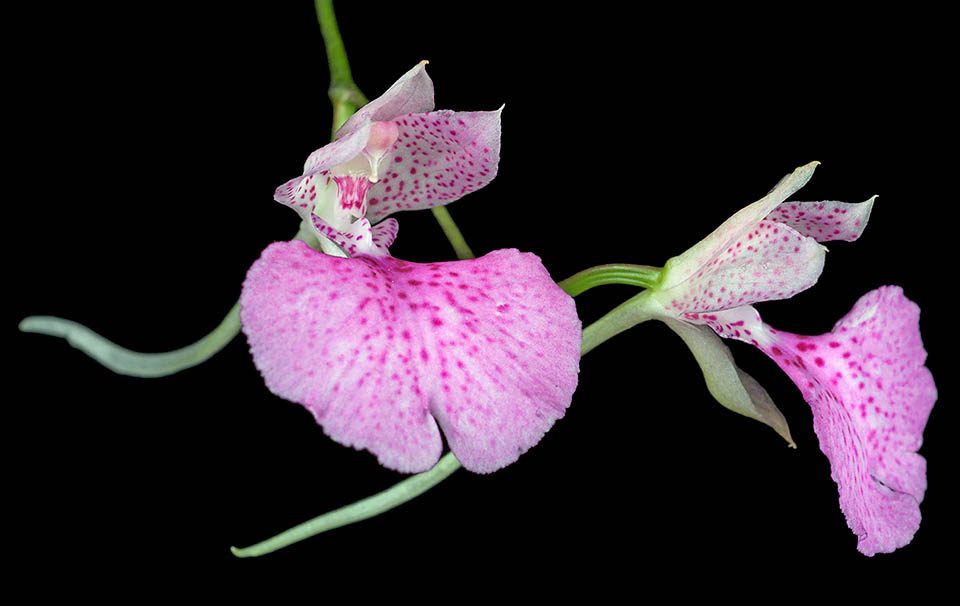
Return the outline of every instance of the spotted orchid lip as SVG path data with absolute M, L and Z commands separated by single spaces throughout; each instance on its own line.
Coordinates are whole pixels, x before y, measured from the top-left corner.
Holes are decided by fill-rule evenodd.
M 831 462 L 831 475 L 838 485 L 841 508 L 852 531 L 859 537 L 858 550 L 867 555 L 889 552 L 909 543 L 920 524 L 919 505 L 926 489 L 926 467 L 924 458 L 916 452 L 922 443 L 922 433 L 938 394 L 931 373 L 924 365 L 926 356 L 919 330 L 919 307 L 904 296 L 902 288 L 886 286 L 865 294 L 829 333 L 810 337 L 777 330 L 763 323 L 753 308 L 716 313 L 710 324 L 719 334 L 754 344 L 775 361 L 796 384 L 813 411 L 814 426 L 822 450 Z
M 272 393 L 308 407 L 328 435 L 342 444 L 372 451 L 384 466 L 404 472 L 423 472 L 438 462 L 442 449 L 441 430 L 452 452 L 466 469 L 486 474 L 509 464 L 537 442 L 570 405 L 579 370 L 581 326 L 573 300 L 556 285 L 535 255 L 504 249 L 473 260 L 426 264 L 410 263 L 390 257 L 339 258 L 321 254 L 299 241 L 272 244 L 250 269 L 241 295 L 241 320 L 256 365 Z

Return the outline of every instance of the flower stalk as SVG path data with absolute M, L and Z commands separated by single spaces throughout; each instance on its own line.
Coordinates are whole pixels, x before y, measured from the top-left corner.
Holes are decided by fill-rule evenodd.
M 434 467 L 425 472 L 414 475 L 377 494 L 333 511 L 328 512 L 263 541 L 245 548 L 231 547 L 231 552 L 236 556 L 242 558 L 261 556 L 324 532 L 377 516 L 422 494 L 448 477 L 461 466 L 452 453 L 446 453 Z
M 636 286 L 643 288 L 653 288 L 658 284 L 662 269 L 650 266 L 625 264 L 608 264 L 592 267 L 557 283 L 561 288 L 569 294 L 574 297 L 594 287 L 609 284 L 622 284 Z
M 336 132 L 351 115 L 368 101 L 353 81 L 351 71 L 344 44 L 340 34 L 331 0 L 315 0 L 315 7 L 327 56 L 331 81 L 328 91 L 334 114 L 332 133 Z
M 171 375 L 204 362 L 221 350 L 240 332 L 239 301 L 229 311 L 219 326 L 206 336 L 193 344 L 173 351 L 156 353 L 142 353 L 123 348 L 83 325 L 66 319 L 49 316 L 30 316 L 21 321 L 18 328 L 24 332 L 60 337 L 110 370 L 118 374 L 143 378 L 157 378 Z
M 460 230 L 445 206 L 431 207 L 431 211 L 438 222 L 445 235 L 453 248 L 458 259 L 462 260 L 473 259 L 475 255 L 467 244 Z

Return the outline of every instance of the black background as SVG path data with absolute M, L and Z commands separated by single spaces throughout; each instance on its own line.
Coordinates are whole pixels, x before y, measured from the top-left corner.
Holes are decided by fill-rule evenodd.
M 345 2 L 336 8 L 357 84 L 372 99 L 420 60 L 428 59 L 439 109 L 504 109 L 501 165 L 494 183 L 449 207 L 476 253 L 512 246 L 537 253 L 556 280 L 601 262 L 659 264 L 681 252 L 802 163 L 823 162 L 798 199 L 862 200 L 879 193 L 870 225 L 859 243 L 832 243 L 820 284 L 788 301 L 759 306 L 769 324 L 797 333 L 825 333 L 868 289 L 898 283 L 923 310 L 921 326 L 940 397 L 924 436 L 929 482 L 920 531 L 904 550 L 870 559 L 859 554 L 837 504 L 837 491 L 812 429 L 810 410 L 788 378 L 759 352 L 731 343 L 739 364 L 764 384 L 787 417 L 799 449 L 789 450 L 773 431 L 713 403 L 688 350 L 660 323 L 645 323 L 585 356 L 572 406 L 541 443 L 512 466 L 486 477 L 461 471 L 427 494 L 395 511 L 256 560 L 235 560 L 228 551 L 390 486 L 400 478 L 369 455 L 330 442 L 304 409 L 268 394 L 240 338 L 202 366 L 156 381 L 115 376 L 59 340 L 17 333 L 14 326 L 26 314 L 69 317 L 134 350 L 157 351 L 183 347 L 212 329 L 236 300 L 246 270 L 268 243 L 294 235 L 298 218 L 271 198 L 274 187 L 299 173 L 306 156 L 330 137 L 326 61 L 311 2 L 270 5 L 202 4 L 47 6 L 10 17 L 19 34 L 10 60 L 8 132 L 7 268 L 11 275 L 7 378 L 18 388 L 6 399 L 10 532 L 22 571 L 57 571 L 78 591 L 113 588 L 120 577 L 156 589 L 202 579 L 211 592 L 264 572 L 294 574 L 307 583 L 330 584 L 354 573 L 430 584 L 491 585 L 516 576 L 536 588 L 582 579 L 610 591 L 641 586 L 691 592 L 690 580 L 710 580 L 710 590 L 746 592 L 771 582 L 793 591 L 810 578 L 875 578 L 901 573 L 927 587 L 954 536 L 953 463 L 952 314 L 945 303 L 956 257 L 951 245 L 956 128 L 946 95 L 947 59 L 936 16 L 872 13 L 848 16 L 811 9 L 778 15 L 695 10 L 623 12 L 602 1 L 567 13 L 550 4 L 495 3 L 465 7 Z M 392 254 L 413 261 L 452 260 L 453 254 L 429 212 L 399 215 L 401 230 Z M 585 325 L 631 295 L 631 288 L 605 287 L 576 300 Z

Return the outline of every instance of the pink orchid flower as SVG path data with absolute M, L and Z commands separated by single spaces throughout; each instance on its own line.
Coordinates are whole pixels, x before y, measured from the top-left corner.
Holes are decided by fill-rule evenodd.
M 241 296 L 241 320 L 255 363 L 272 393 L 308 407 L 328 435 L 341 444 L 371 451 L 384 466 L 403 472 L 424 472 L 439 460 L 443 447 L 442 432 L 451 451 L 468 471 L 490 473 L 512 462 L 537 442 L 570 405 L 579 372 L 581 326 L 573 300 L 553 282 L 536 255 L 503 249 L 473 260 L 422 264 L 397 260 L 386 251 L 397 232 L 394 218 L 370 226 L 392 212 L 443 205 L 487 184 L 496 174 L 499 152 L 499 112 L 429 112 L 433 106 L 433 89 L 421 63 L 344 124 L 338 140 L 310 155 L 304 175 L 278 188 L 276 199 L 293 207 L 321 239 L 328 238 L 351 257 L 326 255 L 298 240 L 271 244 L 249 270 Z
M 433 85 L 425 70 L 425 62 L 421 62 L 397 81 L 381 96 L 360 109 L 336 132 L 336 140 L 311 154 L 305 163 L 304 174 L 276 188 L 275 199 L 295 209 L 324 244 L 328 238 L 349 254 L 383 255 L 397 235 L 397 221 L 386 216 L 399 211 L 431 208 L 447 204 L 488 184 L 496 176 L 500 145 L 500 111 L 472 112 L 434 111 Z
M 711 394 L 726 407 L 767 424 L 793 445 L 785 419 L 762 386 L 736 366 L 729 350 L 707 326 L 717 312 L 738 308 L 762 301 L 788 298 L 814 285 L 823 269 L 826 249 L 818 242 L 837 240 L 855 241 L 867 225 L 874 198 L 862 203 L 825 202 L 789 202 L 785 201 L 809 181 L 818 163 L 814 162 L 798 168 L 779 182 L 766 196 L 736 213 L 713 232 L 690 249 L 666 262 L 659 285 L 643 300 L 643 311 L 651 318 L 662 320 L 683 338 L 701 366 Z
M 701 365 L 711 389 L 726 406 L 767 423 L 790 440 L 785 421 L 761 386 L 734 365 L 731 354 L 715 335 L 747 341 L 771 356 L 799 387 L 814 413 L 814 426 L 822 449 L 831 462 L 832 476 L 839 486 L 841 507 L 849 526 L 859 537 L 858 550 L 868 555 L 895 550 L 909 542 L 920 524 L 919 504 L 926 486 L 924 458 L 915 453 L 922 441 L 922 431 L 937 396 L 932 377 L 924 365 L 925 356 L 918 325 L 919 309 L 896 287 L 886 287 L 870 292 L 826 335 L 807 337 L 777 331 L 762 323 L 752 303 L 789 297 L 815 284 L 822 270 L 825 251 L 817 242 L 858 239 L 866 225 L 874 199 L 861 203 L 784 201 L 808 181 L 817 164 L 812 162 L 788 175 L 764 198 L 738 212 L 704 240 L 666 264 L 661 282 L 644 303 L 647 315 L 665 321 L 687 341 Z
M 812 337 L 778 331 L 761 322 L 759 314 L 751 306 L 717 313 L 710 324 L 720 335 L 752 343 L 774 360 L 794 381 L 813 410 L 814 426 L 822 450 L 830 461 L 832 478 L 838 484 L 841 508 L 852 531 L 859 537 L 858 550 L 867 555 L 892 551 L 909 543 L 920 525 L 919 505 L 926 489 L 926 467 L 924 458 L 918 454 L 924 428 L 938 394 L 930 371 L 924 366 L 926 356 L 919 330 L 919 307 L 904 296 L 900 287 L 886 286 L 865 294 L 828 334 Z

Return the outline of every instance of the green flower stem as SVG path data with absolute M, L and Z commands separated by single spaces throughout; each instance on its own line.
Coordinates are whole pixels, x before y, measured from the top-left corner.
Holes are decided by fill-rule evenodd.
M 23 332 L 47 335 L 66 339 L 70 345 L 80 350 L 110 370 L 118 374 L 143 378 L 157 378 L 171 375 L 204 362 L 220 351 L 238 335 L 241 329 L 239 314 L 240 305 L 238 300 L 217 328 L 193 344 L 170 352 L 147 353 L 132 351 L 116 344 L 83 325 L 67 319 L 51 316 L 30 316 L 20 321 L 19 328 Z M 301 239 L 316 248 L 320 245 L 311 232 L 301 226 L 294 239 Z
M 42 334 L 66 339 L 70 345 L 82 351 L 115 373 L 137 377 L 152 378 L 167 376 L 204 362 L 225 347 L 240 331 L 239 303 L 236 303 L 216 329 L 195 343 L 177 350 L 159 353 L 141 353 L 126 349 L 110 341 L 81 324 L 61 318 L 49 316 L 30 316 L 21 321 L 18 328 L 24 332 Z
M 350 116 L 360 107 L 369 102 L 353 81 L 349 63 L 344 45 L 337 24 L 333 7 L 332 0 L 315 0 L 315 7 L 328 60 L 331 81 L 328 91 L 329 97 L 333 105 L 334 117 L 332 130 L 334 134 Z
M 445 206 L 440 206 L 431 208 L 432 213 L 440 225 L 445 235 L 452 246 L 459 260 L 474 259 L 475 255 L 467 244 L 462 234 Z
M 597 346 L 616 335 L 653 317 L 645 304 L 652 291 L 647 290 L 636 295 L 612 310 L 596 321 L 585 328 L 582 335 L 581 356 L 591 351 Z
M 607 284 L 623 284 L 637 286 L 644 288 L 652 288 L 657 286 L 662 269 L 650 266 L 623 264 L 611 264 L 592 267 L 557 283 L 563 290 L 574 297 L 594 287 Z
M 460 468 L 460 464 L 452 453 L 448 453 L 430 470 L 410 477 L 388 489 L 377 494 L 339 509 L 324 514 L 264 541 L 243 549 L 231 547 L 232 553 L 238 557 L 254 557 L 266 554 L 326 531 L 376 516 L 416 497 L 430 489 Z

